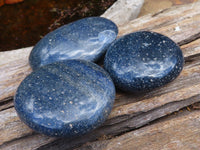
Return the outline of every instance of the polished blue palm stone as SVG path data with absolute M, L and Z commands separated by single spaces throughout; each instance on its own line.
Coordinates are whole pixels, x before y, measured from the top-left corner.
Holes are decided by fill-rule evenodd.
M 83 60 L 64 60 L 66 61 L 57 62 L 41 67 L 32 73 L 24 79 L 18 88 L 14 100 L 14 105 L 20 119 L 28 126 L 36 131 L 50 136 L 65 137 L 75 137 L 86 133 L 96 128 L 102 124 L 108 116 L 112 108 L 115 96 L 115 87 L 108 73 L 103 68 L 91 62 Z
M 71 23 L 63 26 L 48 34 L 41 39 L 32 50 L 29 59 L 30 66 L 35 70 L 42 66 L 55 62 L 63 60 L 72 59 L 81 59 L 91 61 L 97 61 L 105 52 L 108 47 L 116 38 L 118 33 L 118 29 L 116 25 L 111 21 L 105 18 L 99 17 L 89 17 Z
M 124 91 L 131 92 L 141 92 L 148 91 L 153 89 L 164 85 L 168 83 L 177 77 L 180 73 L 182 69 L 184 64 L 184 60 L 183 55 L 181 50 L 177 44 L 167 37 L 158 33 L 146 31 L 138 31 L 140 32 L 135 32 L 124 36 L 115 41 L 108 49 L 104 61 L 104 67 L 108 72 L 113 80 L 116 86 L 120 89 Z

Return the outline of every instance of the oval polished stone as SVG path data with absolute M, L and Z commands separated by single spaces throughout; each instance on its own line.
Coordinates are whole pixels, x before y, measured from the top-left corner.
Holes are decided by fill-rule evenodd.
M 111 21 L 105 18 L 99 17 L 88 17 L 90 18 L 85 18 L 71 23 L 63 26 L 48 34 L 42 39 L 38 42 L 31 52 L 29 58 L 29 62 L 33 70 L 45 65 L 55 62 L 63 60 L 72 59 L 81 59 L 91 61 L 97 61 L 105 52 L 107 48 L 116 38 L 118 33 L 118 29 L 116 25 Z
M 58 62 L 44 66 L 33 72 L 22 81 L 16 93 L 14 101 L 14 105 L 20 119 L 31 128 L 38 132 L 45 134 L 49 136 L 68 137 L 68 138 L 84 134 L 94 129 L 102 124 L 108 116 L 112 108 L 115 96 L 115 87 L 108 73 L 102 68 L 94 63 L 81 60 L 65 60 L 67 61 Z
M 177 44 L 167 37 L 163 35 L 157 33 L 145 31 L 141 31 L 126 35 L 122 37 L 117 40 L 111 45 L 107 51 L 104 62 L 104 68 L 108 71 L 116 86 L 120 89 L 124 91 L 133 92 L 144 91 L 148 91 L 158 87 L 162 86 L 176 78 L 182 70 L 184 64 L 184 60 L 182 52 Z

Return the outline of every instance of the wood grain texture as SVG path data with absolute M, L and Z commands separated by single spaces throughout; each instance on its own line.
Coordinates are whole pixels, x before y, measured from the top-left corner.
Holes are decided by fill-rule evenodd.
M 194 3 L 186 5 L 179 7 L 178 6 L 167 9 L 152 15 L 152 14 L 147 15 L 134 20 L 130 22 L 126 25 L 122 26 L 119 27 L 119 36 L 125 35 L 125 34 L 140 30 L 149 30 L 161 33 L 173 39 L 173 40 L 181 45 L 190 42 L 195 39 L 200 37 L 199 27 L 200 19 L 200 11 L 199 6 L 200 2 L 199 1 L 196 3 Z
M 144 0 L 118 0 L 101 16 L 113 21 L 117 26 L 122 25 L 136 18 L 140 12 L 140 10 L 144 2 Z
M 23 79 L 31 72 L 31 68 L 29 66 L 28 61 L 28 57 L 30 52 L 32 48 L 30 47 L 31 48 L 26 48 L 18 50 L 9 51 L 5 52 L 0 52 L 0 75 L 0 102 L 4 101 L 5 98 L 13 96 L 18 86 Z
M 195 111 L 193 112 L 187 113 L 178 117 L 171 119 L 142 128 L 128 133 L 118 137 L 110 140 L 106 140 L 98 141 L 91 143 L 89 143 L 81 147 L 76 149 L 77 150 L 90 150 L 92 149 L 97 150 L 95 149 L 102 150 L 128 150 L 132 149 L 137 150 L 173 150 L 198 150 L 200 147 L 200 111 Z
M 89 134 L 72 140 L 51 138 L 34 132 L 22 123 L 17 116 L 11 101 L 11 100 L 7 98 L 13 96 L 17 87 L 24 77 L 31 72 L 31 70 L 28 64 L 28 58 L 31 48 L 13 51 L 7 52 L 0 52 L 0 60 L 4 60 L 0 65 L 0 72 L 4 72 L 0 76 L 0 149 L 37 149 L 72 149 L 88 142 L 95 141 L 105 136 L 111 138 L 133 130 L 145 125 L 154 120 L 164 116 L 196 102 L 200 101 L 200 52 L 200 25 L 199 27 L 200 19 L 200 0 L 197 3 L 178 7 L 174 7 L 153 15 L 148 15 L 131 22 L 123 26 L 118 27 L 120 32 L 119 36 L 138 30 L 152 30 L 167 35 L 180 44 L 184 54 L 185 60 L 185 65 L 183 71 L 177 79 L 163 87 L 150 92 L 137 95 L 132 94 L 128 94 L 118 91 L 115 104 L 112 112 L 109 118 L 103 126 Z M 20 53 L 21 57 L 15 57 Z

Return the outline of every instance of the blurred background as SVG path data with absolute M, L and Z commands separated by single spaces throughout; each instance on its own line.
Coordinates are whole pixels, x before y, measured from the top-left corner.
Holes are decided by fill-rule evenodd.
M 116 0 L 73 0 L 69 1 L 63 0 L 0 0 L 0 51 L 4 51 L 16 49 L 35 45 L 41 38 L 49 32 L 54 30 L 62 25 L 85 17 L 94 16 L 99 16 L 105 12 Z M 159 11 L 170 7 L 174 5 L 180 5 L 194 2 L 197 0 L 145 0 L 144 4 L 138 17 L 151 13 L 155 13 Z

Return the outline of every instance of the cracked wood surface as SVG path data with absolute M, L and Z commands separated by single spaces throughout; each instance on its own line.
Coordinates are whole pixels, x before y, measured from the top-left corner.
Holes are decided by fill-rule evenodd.
M 17 116 L 13 107 L 13 103 L 9 97 L 13 96 L 17 87 L 24 77 L 29 74 L 31 70 L 28 64 L 28 58 L 31 48 L 24 49 L 6 52 L 0 52 L 0 58 L 1 62 L 0 67 L 0 143 L 0 149 L 37 149 L 71 149 L 80 146 L 85 143 L 98 140 L 101 137 L 106 136 L 111 138 L 142 126 L 150 122 L 194 103 L 200 101 L 200 39 L 199 40 L 200 34 L 200 0 L 195 4 L 191 4 L 178 7 L 173 7 L 156 14 L 142 17 L 130 22 L 127 24 L 119 27 L 119 36 L 138 30 L 149 30 L 158 32 L 168 36 L 180 45 L 185 57 L 185 65 L 183 71 L 177 79 L 163 87 L 150 92 L 137 95 L 123 93 L 118 91 L 115 104 L 110 116 L 103 126 L 87 135 L 72 140 L 51 138 L 34 132 L 22 123 Z
M 88 143 L 81 147 L 76 149 L 77 150 L 92 150 L 90 149 L 99 150 L 132 150 L 130 149 L 137 150 L 192 150 L 199 150 L 200 146 L 200 111 L 195 111 L 191 112 L 185 112 L 179 116 L 174 117 L 171 119 L 151 125 L 145 127 L 125 134 L 116 138 L 110 139 L 112 140 L 107 140 L 97 141 L 92 143 Z

